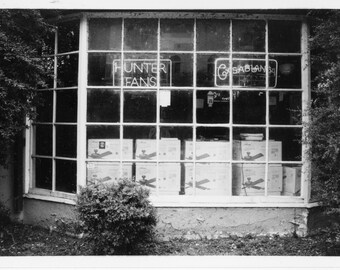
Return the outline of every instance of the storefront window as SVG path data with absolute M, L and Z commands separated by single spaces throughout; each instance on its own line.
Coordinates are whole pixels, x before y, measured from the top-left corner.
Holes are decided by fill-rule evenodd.
M 122 177 L 130 178 L 150 189 L 152 197 L 180 196 L 189 202 L 200 198 L 205 201 L 221 198 L 231 198 L 262 197 L 258 200 L 270 197 L 301 197 L 301 181 L 303 158 L 302 136 L 303 132 L 302 118 L 304 95 L 302 42 L 301 21 L 230 19 L 191 19 L 123 18 L 92 18 L 86 18 L 87 29 L 84 49 L 80 55 L 74 40 L 80 37 L 74 27 L 64 28 L 57 36 L 64 34 L 69 39 L 62 52 L 56 51 L 54 58 L 57 63 L 56 78 L 53 89 L 40 91 L 46 105 L 36 108 L 39 115 L 34 125 L 35 143 L 33 159 L 36 188 L 71 193 L 76 193 L 78 173 L 86 171 L 86 183 L 113 182 Z M 80 158 L 77 151 L 81 146 L 87 149 Z M 78 76 L 78 71 L 82 68 L 86 71 Z M 80 63 L 86 63 L 85 67 L 78 67 Z M 86 103 L 77 107 L 80 100 Z M 83 86 L 78 90 L 79 80 Z

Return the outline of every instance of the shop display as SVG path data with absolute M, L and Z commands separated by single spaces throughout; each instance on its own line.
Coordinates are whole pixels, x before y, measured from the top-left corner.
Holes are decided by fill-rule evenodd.
M 233 191 L 233 195 L 248 196 L 261 196 L 265 195 L 265 165 L 259 164 L 237 164 L 233 166 L 233 184 L 232 189 Z M 282 182 L 283 174 L 282 165 L 268 165 L 268 181 L 267 186 L 268 190 L 267 194 L 273 196 L 280 196 L 282 191 Z
M 131 139 L 126 139 L 122 140 L 123 142 L 123 147 L 122 151 L 123 151 L 122 157 L 121 158 L 120 151 L 121 147 L 120 146 L 121 140 L 119 139 L 89 139 L 88 142 L 88 158 L 91 159 L 112 159 L 119 160 L 120 158 L 128 160 L 132 159 L 133 147 L 133 140 Z
M 216 195 L 231 196 L 231 188 L 229 174 L 229 169 L 228 165 L 224 164 L 217 164 L 211 163 L 209 164 L 196 164 L 196 180 L 194 184 L 194 175 L 193 171 L 194 167 L 193 164 L 185 164 L 185 195 Z
M 87 164 L 87 182 L 89 183 L 98 184 L 99 182 L 107 184 L 112 184 L 113 182 L 123 178 L 132 179 L 132 164 L 123 164 L 122 167 L 122 172 L 120 171 L 121 165 L 117 163 L 113 164 L 114 163 L 102 162 L 91 162 Z
M 180 181 L 181 171 L 180 164 L 176 163 L 163 163 L 159 165 L 158 178 L 158 192 L 163 194 L 174 195 L 178 195 L 180 190 Z M 157 179 L 156 181 L 157 173 L 157 168 L 156 164 L 148 163 L 136 163 L 136 181 L 140 183 L 151 190 L 151 194 L 157 193 Z
M 283 190 L 282 195 L 289 196 L 295 196 L 300 194 L 301 182 L 301 167 L 299 166 L 293 167 L 283 166 Z
M 197 141 L 196 144 L 196 160 L 213 161 L 226 161 L 230 160 L 230 143 L 227 141 Z M 193 158 L 193 142 L 191 141 L 185 141 L 185 159 L 188 160 L 192 160 Z
M 266 152 L 266 141 L 253 141 L 243 140 L 245 141 L 238 140 L 233 141 L 233 160 L 258 161 L 265 161 Z M 273 161 L 282 161 L 282 142 L 278 141 L 269 141 L 268 146 L 269 144 L 269 156 L 268 160 Z

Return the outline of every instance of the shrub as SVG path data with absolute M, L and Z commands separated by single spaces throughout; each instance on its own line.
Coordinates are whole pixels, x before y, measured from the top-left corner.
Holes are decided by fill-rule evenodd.
M 149 191 L 138 184 L 130 180 L 122 179 L 111 185 L 106 185 L 101 183 L 92 185 L 82 188 L 78 196 L 77 206 L 80 222 L 83 222 L 88 233 L 88 239 L 93 245 L 93 252 L 96 254 L 135 254 L 139 252 L 144 244 L 153 240 L 154 236 L 154 228 L 156 224 L 156 213 L 155 209 L 150 203 L 148 199 Z

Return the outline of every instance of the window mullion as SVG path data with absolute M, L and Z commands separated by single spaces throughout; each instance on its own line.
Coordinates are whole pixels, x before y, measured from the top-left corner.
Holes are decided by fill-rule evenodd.
M 230 102 L 229 107 L 230 111 L 229 112 L 229 121 L 230 125 L 229 134 L 229 142 L 230 147 L 229 151 L 230 161 L 234 160 L 233 159 L 233 99 L 232 78 L 232 71 L 231 73 L 232 67 L 232 20 L 230 20 L 229 33 L 229 72 L 229 88 Z M 230 162 L 229 165 L 229 178 L 230 184 L 229 182 L 230 190 L 230 195 L 232 195 L 233 175 L 233 169 L 232 162 Z
M 268 194 L 268 183 L 269 167 L 268 163 L 269 157 L 269 89 L 269 62 L 268 47 L 269 49 L 268 40 L 268 20 L 266 20 L 265 31 L 265 50 L 266 54 L 265 55 L 265 67 L 266 65 L 265 73 L 266 83 L 265 81 L 266 89 L 265 87 L 266 99 L 266 118 L 265 139 L 265 147 L 266 151 L 265 160 L 265 196 L 269 195 Z
M 52 150 L 52 192 L 55 191 L 56 183 L 56 162 L 55 158 L 56 154 L 56 124 L 55 126 L 56 120 L 56 106 L 57 102 L 56 100 L 57 96 L 56 92 L 57 84 L 57 70 L 58 66 L 57 62 L 58 60 L 57 56 L 58 50 L 58 28 L 55 34 L 55 45 L 54 43 L 55 48 L 54 63 L 54 68 L 53 93 L 53 108 L 52 121 L 53 125 L 52 130 L 52 143 L 53 141 Z
M 120 121 L 119 125 L 120 151 L 120 155 L 119 168 L 120 176 L 122 177 L 124 173 L 123 170 L 123 162 L 122 164 L 123 154 L 124 134 L 123 127 L 124 115 L 124 36 L 125 28 L 124 30 L 125 22 L 123 17 L 121 24 L 122 22 L 121 43 L 121 50 L 120 52 L 121 56 L 120 79 L 121 77 L 120 86 Z M 131 166 L 131 170 L 132 168 L 134 166 Z

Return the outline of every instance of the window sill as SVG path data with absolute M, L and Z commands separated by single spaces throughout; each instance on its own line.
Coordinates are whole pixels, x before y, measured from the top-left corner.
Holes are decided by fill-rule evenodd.
M 76 195 L 74 194 L 65 193 L 61 192 L 54 192 L 46 190 L 37 189 L 33 189 L 28 192 L 29 193 L 24 194 L 24 198 L 40 200 L 67 204 L 71 205 L 75 205 L 76 203 Z

